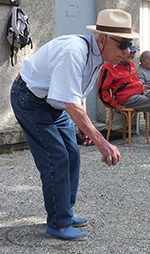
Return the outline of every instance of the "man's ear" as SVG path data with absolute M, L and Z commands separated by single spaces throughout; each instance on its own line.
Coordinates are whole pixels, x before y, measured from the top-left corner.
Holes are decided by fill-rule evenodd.
M 146 62 L 144 58 L 142 60 L 142 65 L 145 65 L 145 61 Z
M 100 49 L 101 51 L 106 42 L 107 36 L 104 34 L 100 34 L 97 41 L 98 45 Z

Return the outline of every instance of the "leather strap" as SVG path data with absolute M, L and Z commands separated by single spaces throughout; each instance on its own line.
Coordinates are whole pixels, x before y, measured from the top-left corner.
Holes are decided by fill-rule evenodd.
M 21 76 L 19 72 L 17 76 L 15 79 L 16 83 L 18 81 Z

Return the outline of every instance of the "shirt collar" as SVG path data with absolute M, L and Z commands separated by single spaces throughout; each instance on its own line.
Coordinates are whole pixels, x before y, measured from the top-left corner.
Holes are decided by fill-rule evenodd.
M 125 66 L 129 66 L 129 63 L 125 63 L 121 61 L 120 62 L 121 64 Z

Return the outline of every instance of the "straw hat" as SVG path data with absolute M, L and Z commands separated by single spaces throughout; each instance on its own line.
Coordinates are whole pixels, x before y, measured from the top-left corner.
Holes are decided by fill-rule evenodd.
M 86 28 L 92 31 L 97 33 L 101 33 L 110 35 L 117 36 L 125 38 L 138 38 L 141 36 L 137 33 L 132 31 L 131 28 L 132 24 L 131 15 L 128 13 L 122 10 L 116 9 L 105 9 L 101 11 L 100 11 L 97 18 L 97 22 L 96 25 L 90 25 L 86 26 Z

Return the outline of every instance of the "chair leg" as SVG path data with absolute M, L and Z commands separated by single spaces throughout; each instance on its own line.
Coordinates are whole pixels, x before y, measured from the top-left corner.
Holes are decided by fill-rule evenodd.
M 144 113 L 145 125 L 146 129 L 146 133 L 147 143 L 149 143 L 149 136 L 148 125 L 147 112 L 142 112 Z
M 129 110 L 128 115 L 128 137 L 129 147 L 131 147 L 131 126 L 132 122 L 131 124 L 132 120 L 131 113 Z
M 126 138 L 126 115 L 124 113 L 123 118 L 123 140 L 127 139 Z
M 110 114 L 109 125 L 108 125 L 107 138 L 106 136 L 107 141 L 109 141 L 111 128 L 113 117 L 114 112 L 113 109 L 110 109 Z
M 149 129 L 150 132 L 150 111 L 148 114 L 148 121 L 149 125 L 148 123 L 149 127 L 148 125 Z
M 140 113 L 138 111 L 136 121 L 136 134 L 139 135 L 139 127 L 140 117 Z

